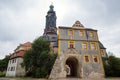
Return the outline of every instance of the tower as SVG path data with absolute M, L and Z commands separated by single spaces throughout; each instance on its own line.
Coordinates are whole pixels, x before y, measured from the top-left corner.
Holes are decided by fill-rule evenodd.
M 56 21 L 56 14 L 53 8 L 55 7 L 52 5 L 50 5 L 50 8 L 48 12 L 47 11 L 46 19 L 46 23 L 44 33 L 43 35 L 46 36 L 53 35 L 57 35 Z
M 50 48 L 53 53 L 57 53 L 57 48 L 58 46 L 57 43 L 58 45 L 57 40 L 57 33 L 56 20 L 56 14 L 54 10 L 54 6 L 52 5 L 50 5 L 50 8 L 48 12 L 47 11 L 46 19 L 45 30 L 44 28 L 43 38 L 48 39 L 46 40 L 50 41 Z

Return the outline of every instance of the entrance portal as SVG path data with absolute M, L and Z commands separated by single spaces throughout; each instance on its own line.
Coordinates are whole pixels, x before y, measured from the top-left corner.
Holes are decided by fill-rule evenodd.
M 78 70 L 79 71 L 78 67 L 79 69 L 78 60 L 76 58 L 72 57 L 71 57 L 67 59 L 66 62 L 66 67 L 67 77 L 79 77 L 78 74 L 79 76 L 78 72 L 79 74 Z

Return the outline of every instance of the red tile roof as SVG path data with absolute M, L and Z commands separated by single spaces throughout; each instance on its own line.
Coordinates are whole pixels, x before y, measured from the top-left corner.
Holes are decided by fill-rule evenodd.
M 30 47 L 31 47 L 31 43 L 29 42 L 25 42 L 27 43 L 21 44 L 21 46 Z
M 23 57 L 26 50 L 29 50 L 31 47 L 31 43 L 29 42 L 25 42 L 27 43 L 21 44 L 20 45 L 18 48 L 21 46 L 25 46 L 24 49 L 18 50 L 20 51 L 15 52 L 11 55 L 10 59 L 18 57 Z
M 25 52 L 26 51 L 23 50 L 19 51 L 15 53 L 14 53 L 11 55 L 10 59 L 18 57 L 23 57 Z

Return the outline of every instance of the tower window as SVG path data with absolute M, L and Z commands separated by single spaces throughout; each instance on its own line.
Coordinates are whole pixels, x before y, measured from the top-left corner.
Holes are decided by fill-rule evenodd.
M 68 48 L 75 48 L 75 44 L 74 41 L 68 41 Z
M 85 43 L 82 43 L 82 48 L 83 50 L 87 50 L 88 47 L 87 42 L 83 42 Z
M 73 36 L 74 34 L 73 30 L 69 30 L 68 33 L 68 35 Z
M 56 37 L 52 37 L 52 39 L 56 39 Z

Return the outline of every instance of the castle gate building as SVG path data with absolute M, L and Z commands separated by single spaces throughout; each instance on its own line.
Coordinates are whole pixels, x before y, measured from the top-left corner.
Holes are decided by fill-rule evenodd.
M 102 58 L 100 48 L 100 43 L 98 37 L 97 30 L 92 29 L 90 28 L 86 28 L 78 21 L 76 21 L 74 25 L 71 27 L 69 27 L 59 26 L 58 31 L 58 56 L 56 60 L 52 70 L 51 72 L 50 79 L 65 78 L 72 78 L 70 77 L 77 78 L 100 78 L 104 77 L 104 72 Z

